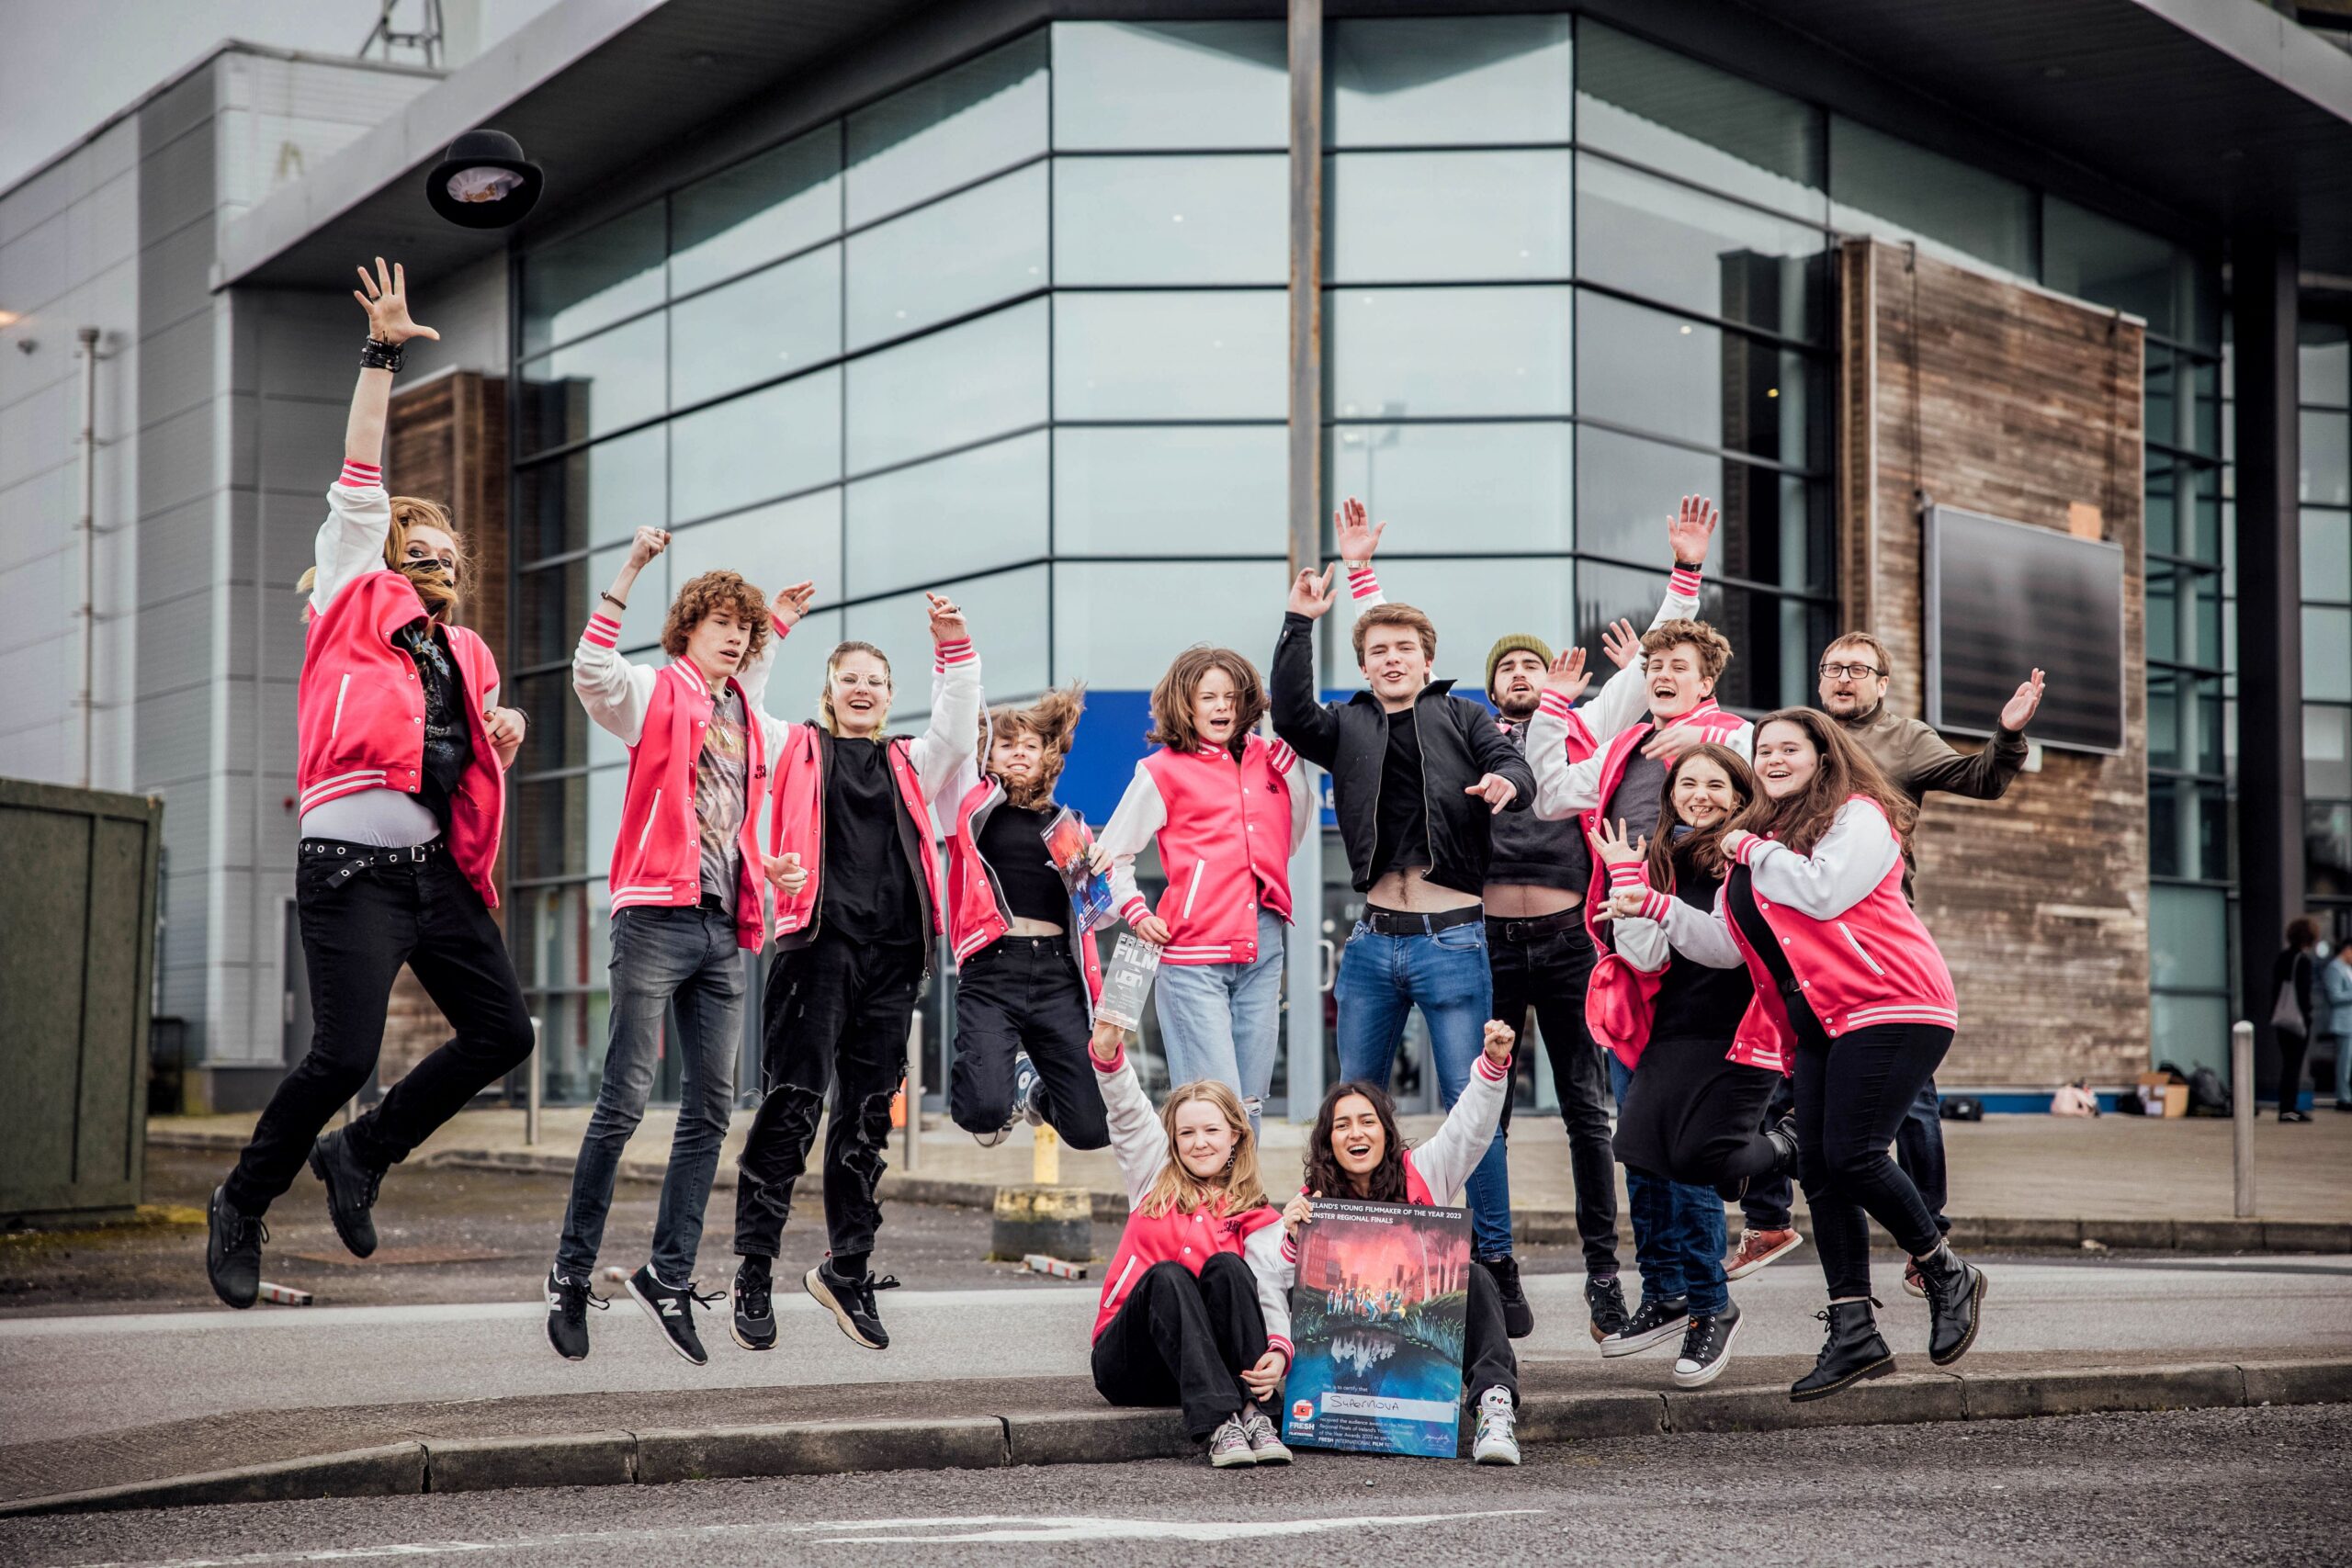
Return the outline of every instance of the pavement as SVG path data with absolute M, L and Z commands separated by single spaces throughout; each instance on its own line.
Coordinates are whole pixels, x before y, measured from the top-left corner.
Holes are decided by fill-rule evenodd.
M 0 1520 L 0 1559 L 16 1568 L 186 1568 L 198 1562 L 259 1568 L 344 1559 L 457 1560 L 476 1568 L 637 1568 L 650 1561 L 752 1568 L 776 1563 L 1122 1568 L 1225 1562 L 1588 1565 L 1900 1563 L 1911 1568 L 2340 1563 L 2346 1495 L 2352 1482 L 2352 1413 L 2341 1405 L 2103 1415 L 1947 1425 L 1609 1437 L 1532 1446 L 1521 1469 L 1344 1455 L 1313 1455 L 1288 1468 L 1212 1472 L 1195 1458 L 1102 1465 L 814 1476 L 338 1499 Z

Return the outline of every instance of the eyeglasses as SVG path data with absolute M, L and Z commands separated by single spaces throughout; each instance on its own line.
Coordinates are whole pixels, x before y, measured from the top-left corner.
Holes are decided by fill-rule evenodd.
M 1882 677 L 1883 671 L 1869 664 L 1826 662 L 1818 666 L 1818 674 L 1826 679 L 1860 679 Z

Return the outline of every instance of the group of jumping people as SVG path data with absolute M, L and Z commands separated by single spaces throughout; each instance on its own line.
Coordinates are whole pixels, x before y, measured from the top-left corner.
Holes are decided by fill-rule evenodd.
M 769 670 L 818 591 L 710 570 L 681 585 L 663 614 L 659 666 L 620 654 L 632 591 L 670 536 L 645 526 L 588 616 L 571 665 L 577 700 L 628 754 L 610 867 L 609 1045 L 546 1287 L 550 1345 L 579 1360 L 621 1152 L 643 1116 L 665 1039 L 681 1065 L 680 1108 L 648 1258 L 624 1286 L 682 1358 L 707 1363 L 695 1311 L 729 1300 L 731 1337 L 747 1351 L 777 1346 L 772 1273 L 820 1120 L 827 1250 L 801 1283 L 857 1345 L 883 1350 L 876 1196 L 914 1010 L 943 937 L 958 972 L 950 1114 L 989 1145 L 1024 1121 L 1117 1158 L 1131 1214 L 1104 1277 L 1091 1348 L 1096 1386 L 1114 1404 L 1173 1405 L 1217 1467 L 1287 1461 L 1275 1425 L 1299 1235 L 1322 1197 L 1470 1207 L 1473 1240 L 1464 1369 L 1477 1460 L 1518 1463 L 1514 1340 L 1534 1327 L 1512 1252 L 1506 1146 L 1520 1036 L 1536 1020 L 1566 1127 L 1592 1339 L 1611 1358 L 1680 1338 L 1674 1382 L 1698 1387 L 1723 1372 L 1741 1320 L 1726 1283 L 1794 1248 L 1788 1183 L 1804 1187 L 1828 1292 L 1825 1347 L 1791 1397 L 1819 1399 L 1894 1364 L 1872 1314 L 1868 1221 L 1907 1253 L 1906 1283 L 1930 1303 L 1930 1359 L 1948 1365 L 1975 1339 L 1986 1279 L 1946 1245 L 1933 1077 L 1959 1022 L 1951 975 L 1910 903 L 1911 832 L 1926 792 L 1997 796 L 2022 764 L 2041 672 L 2018 688 L 1994 740 L 1971 758 L 1885 708 L 1887 649 L 1866 633 L 1838 638 L 1820 664 L 1822 708 L 1784 708 L 1751 724 L 1716 704 L 1731 646 L 1697 615 L 1714 508 L 1688 497 L 1668 521 L 1668 592 L 1645 632 L 1620 621 L 1600 638 L 1617 672 L 1589 700 L 1584 652 L 1517 633 L 1493 644 L 1483 703 L 1431 678 L 1436 626 L 1384 593 L 1373 566 L 1384 530 L 1352 500 L 1334 518 L 1340 565 L 1296 575 L 1266 678 L 1238 651 L 1199 646 L 1180 653 L 1151 694 L 1151 750 L 1088 852 L 1127 926 L 1160 950 L 1153 1003 L 1172 1089 L 1155 1114 L 1116 1025 L 1095 1017 L 1102 975 L 1047 839 L 1084 701 L 1076 686 L 991 710 L 960 608 L 928 594 L 933 677 L 923 733 L 892 734 L 890 660 L 863 640 L 832 648 L 811 721 L 769 713 Z M 308 1163 L 345 1247 L 368 1257 L 383 1174 L 532 1050 L 532 1025 L 492 909 L 504 777 L 527 733 L 481 638 L 456 623 L 465 552 L 441 507 L 385 492 L 379 466 L 391 384 L 414 322 L 400 267 L 359 269 L 369 334 L 308 593 L 300 688 L 298 908 L 317 1029 L 210 1205 L 208 1272 L 228 1305 L 256 1300 L 267 1209 Z M 1337 964 L 1340 1078 L 1317 1107 L 1295 1197 L 1278 1208 L 1261 1175 L 1259 1127 L 1277 1055 L 1293 852 L 1311 826 L 1309 763 L 1327 771 L 1353 886 L 1366 903 Z M 738 1169 L 732 1291 L 698 1293 L 695 1261 L 731 1107 L 747 952 L 766 949 L 760 1088 Z M 362 1114 L 327 1130 L 374 1070 L 393 982 L 405 963 L 456 1030 Z M 1413 1009 L 1425 1021 L 1445 1121 L 1417 1148 L 1401 1136 L 1388 1087 Z M 1320 701 L 1311 643 L 1345 570 L 1362 692 Z M 1642 1291 L 1630 1310 L 1618 1279 L 1615 1165 L 1623 1164 Z M 1725 1201 L 1747 1206 L 1740 1247 L 1725 1258 Z M 1155 850 L 1165 890 L 1147 899 L 1136 866 Z

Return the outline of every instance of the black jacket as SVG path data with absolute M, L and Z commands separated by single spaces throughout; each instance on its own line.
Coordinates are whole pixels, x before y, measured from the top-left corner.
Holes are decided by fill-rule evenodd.
M 1450 694 L 1449 680 L 1424 686 L 1413 708 L 1427 783 L 1428 835 L 1432 861 L 1428 880 L 1475 897 L 1487 881 L 1491 811 L 1486 802 L 1465 792 L 1490 772 L 1510 781 L 1518 792 L 1507 809 L 1526 810 L 1536 789 L 1531 767 L 1483 705 Z M 1371 886 L 1378 800 L 1387 740 L 1386 715 L 1371 692 L 1359 692 L 1345 703 L 1320 703 L 1313 682 L 1312 619 L 1286 612 L 1272 663 L 1270 695 L 1275 732 L 1305 759 L 1332 773 L 1337 816 L 1357 892 Z

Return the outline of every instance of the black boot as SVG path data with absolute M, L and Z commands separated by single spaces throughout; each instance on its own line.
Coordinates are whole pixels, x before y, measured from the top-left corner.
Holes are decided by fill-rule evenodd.
M 1506 1256 L 1477 1260 L 1478 1266 L 1487 1269 L 1496 1283 L 1500 1299 L 1508 1337 L 1517 1339 L 1532 1335 L 1534 1325 L 1533 1315 L 1521 1283 L 1515 1257 Z
M 1791 1386 L 1792 1402 L 1806 1402 L 1826 1397 L 1858 1381 L 1881 1376 L 1893 1370 L 1894 1356 L 1876 1328 L 1873 1314 L 1874 1300 L 1834 1303 L 1815 1316 L 1827 1325 L 1827 1337 L 1813 1371 Z
M 365 1259 L 375 1252 L 378 1237 L 372 1220 L 372 1206 L 378 1197 L 384 1171 L 365 1164 L 349 1144 L 347 1129 L 338 1128 L 318 1138 L 308 1159 L 311 1170 L 325 1184 L 331 1220 L 340 1239 L 353 1255 Z
M 1982 1304 L 1988 1283 L 1983 1271 L 1959 1258 L 1946 1245 L 1928 1257 L 1915 1261 L 1931 1310 L 1930 1359 L 1939 1367 L 1956 1361 L 1970 1348 L 1978 1332 Z
M 1715 1192 L 1726 1202 L 1743 1201 L 1755 1183 L 1773 1179 L 1794 1179 L 1797 1174 L 1799 1155 L 1793 1118 L 1792 1113 L 1765 1130 L 1762 1135 L 1774 1151 L 1773 1162 L 1768 1170 L 1752 1176 L 1730 1179 L 1716 1184 Z

